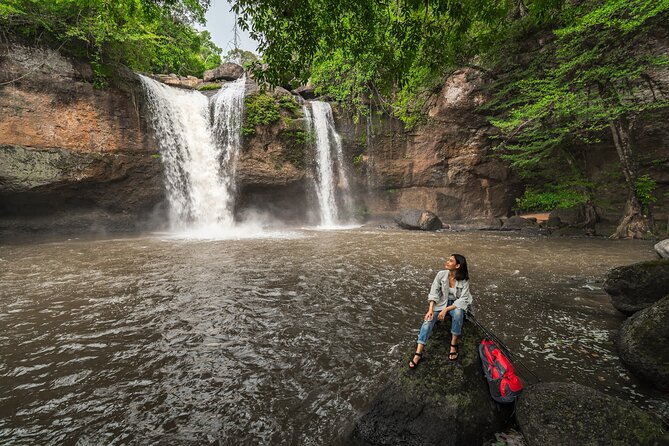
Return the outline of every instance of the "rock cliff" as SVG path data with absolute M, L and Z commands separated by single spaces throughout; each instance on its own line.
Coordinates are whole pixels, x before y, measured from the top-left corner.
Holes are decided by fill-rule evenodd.
M 417 208 L 430 210 L 446 221 L 507 216 L 520 189 L 520 182 L 502 161 L 489 156 L 491 127 L 484 116 L 475 110 L 487 99 L 484 92 L 485 80 L 477 71 L 466 69 L 454 73 L 446 81 L 441 91 L 431 102 L 428 109 L 428 122 L 409 131 L 397 120 L 373 112 L 369 122 L 354 124 L 352 119 L 343 112 L 339 113 L 338 127 L 342 131 L 346 147 L 356 159 L 355 168 L 358 173 L 358 187 L 370 193 L 365 197 L 373 213 L 394 213 L 400 208 Z
M 5 45 L 0 50 L 0 233 L 59 229 L 67 232 L 85 230 L 133 230 L 158 227 L 165 222 L 165 200 L 160 156 L 156 139 L 147 123 L 142 91 L 134 73 L 121 70 L 104 89 L 94 88 L 92 70 L 86 63 L 60 56 L 56 51 Z M 486 101 L 486 77 L 471 68 L 454 72 L 428 103 L 426 122 L 408 131 L 400 121 L 372 109 L 369 117 L 358 122 L 344 110 L 335 107 L 336 126 L 342 138 L 347 163 L 353 176 L 356 210 L 359 214 L 395 215 L 400 208 L 419 208 L 434 212 L 443 222 L 507 216 L 523 186 L 502 161 L 490 156 L 492 129 L 477 107 Z M 244 135 L 237 171 L 237 216 L 260 212 L 290 223 L 316 221 L 318 213 L 314 188 L 314 158 L 296 96 L 280 88 L 269 94 L 279 106 L 279 118 L 256 125 Z M 248 98 L 260 94 L 258 86 L 251 80 L 247 85 Z
M 130 84 L 125 83 L 126 88 L 117 87 L 97 89 L 92 84 L 92 72 L 89 65 L 63 57 L 55 51 L 4 45 L 0 49 L 0 183 L 0 233 L 50 230 L 73 232 L 92 230 L 132 230 L 140 228 L 163 199 L 160 160 L 153 157 L 155 148 L 140 116 L 135 93 Z

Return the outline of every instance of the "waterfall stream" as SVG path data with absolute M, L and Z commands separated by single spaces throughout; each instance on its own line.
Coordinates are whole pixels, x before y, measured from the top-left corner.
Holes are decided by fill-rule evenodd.
M 245 78 L 227 84 L 209 101 L 207 97 L 196 91 L 189 91 L 167 86 L 150 78 L 139 75 L 146 92 L 151 122 L 159 140 L 160 152 L 165 170 L 165 183 L 170 209 L 170 225 L 173 230 L 224 230 L 234 225 L 235 163 L 240 143 L 240 132 L 243 113 Z
M 341 139 L 335 128 L 331 107 L 328 103 L 314 100 L 311 104 L 311 110 L 305 106 L 304 110 L 309 132 L 314 131 L 315 137 L 317 170 L 316 175 L 316 191 L 320 208 L 320 228 L 334 228 L 346 223 L 344 215 L 348 218 L 352 209 L 352 202 L 349 183 L 344 165 L 342 145 Z

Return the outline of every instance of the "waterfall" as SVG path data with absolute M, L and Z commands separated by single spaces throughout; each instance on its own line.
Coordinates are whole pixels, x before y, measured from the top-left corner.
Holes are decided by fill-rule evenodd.
M 344 166 L 343 153 L 341 139 L 334 126 L 334 121 L 331 108 L 328 103 L 314 100 L 311 104 L 311 111 L 305 106 L 304 110 L 309 133 L 313 132 L 315 136 L 316 160 L 317 171 L 316 176 L 316 191 L 320 208 L 321 226 L 326 228 L 343 224 L 339 207 L 341 205 L 346 214 L 350 214 L 352 207 L 352 202 L 349 183 Z
M 233 215 L 235 184 L 234 171 L 239 144 L 245 85 L 245 77 L 226 85 L 210 101 L 202 93 L 174 88 L 140 75 L 141 80 L 146 92 L 150 118 L 158 139 L 161 157 L 164 165 L 166 190 L 170 208 L 170 224 L 173 229 L 229 228 L 233 226 Z
M 235 175 L 237 158 L 241 144 L 240 138 L 243 118 L 246 81 L 244 77 L 223 87 L 212 99 L 212 116 L 214 135 L 219 148 L 220 158 L 221 179 L 226 193 L 222 197 L 225 201 L 225 220 L 219 221 L 229 227 L 233 221 L 234 201 L 236 189 Z

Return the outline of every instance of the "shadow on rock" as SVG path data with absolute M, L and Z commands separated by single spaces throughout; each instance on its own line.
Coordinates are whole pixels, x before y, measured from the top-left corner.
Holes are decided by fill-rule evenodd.
M 665 296 L 669 290 L 669 259 L 660 259 L 636 263 L 616 268 L 609 271 L 603 287 L 611 298 L 613 306 L 620 311 L 627 314 L 632 314 L 650 306 Z
M 482 373 L 477 347 L 485 335 L 470 321 L 465 322 L 463 334 L 459 339 L 460 353 L 457 361 L 448 361 L 450 338 L 450 320 L 436 325 L 419 366 L 414 371 L 407 367 L 414 350 L 407 354 L 388 384 L 375 398 L 370 409 L 357 422 L 352 433 L 352 442 L 361 445 L 474 445 L 481 444 L 512 423 L 512 406 L 500 406 L 491 399 L 486 381 Z
M 526 389 L 517 402 L 516 419 L 529 446 L 566 445 L 669 445 L 669 438 L 663 428 L 660 420 L 629 403 L 582 385 L 558 382 L 537 384 Z
M 664 391 L 669 391 L 669 294 L 662 299 L 649 307 L 638 312 L 624 322 L 617 336 L 616 343 L 621 360 L 636 376 Z

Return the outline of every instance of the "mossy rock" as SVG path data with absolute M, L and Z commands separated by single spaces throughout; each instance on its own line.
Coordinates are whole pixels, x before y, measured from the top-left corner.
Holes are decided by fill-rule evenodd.
M 665 296 L 669 290 L 669 258 L 642 262 L 613 269 L 609 272 L 603 286 L 604 290 L 608 293 L 611 298 L 613 306 L 620 311 L 627 314 L 632 314 L 649 306 Z
M 519 398 L 516 407 L 516 419 L 529 446 L 569 445 L 668 445 L 669 438 L 660 420 L 629 403 L 579 384 L 554 382 L 536 384 L 525 389 Z
M 620 357 L 624 364 L 638 377 L 663 391 L 669 391 L 669 294 L 662 299 L 649 307 L 638 312 L 624 322 L 617 336 L 616 343 Z
M 44 186 L 62 183 L 79 176 L 95 161 L 96 154 L 80 154 L 61 149 L 34 150 L 16 146 L 0 145 L 0 192 L 20 192 Z
M 464 322 L 463 335 L 459 338 L 460 352 L 458 361 L 448 361 L 450 338 L 450 320 L 436 325 L 419 366 L 414 371 L 407 367 L 415 348 L 407 351 L 390 381 L 374 400 L 369 411 L 358 420 L 352 434 L 352 442 L 358 444 L 385 445 L 397 444 L 408 445 L 480 445 L 510 424 L 512 405 L 499 405 L 491 399 L 486 381 L 482 371 L 477 349 L 484 334 L 469 321 Z

